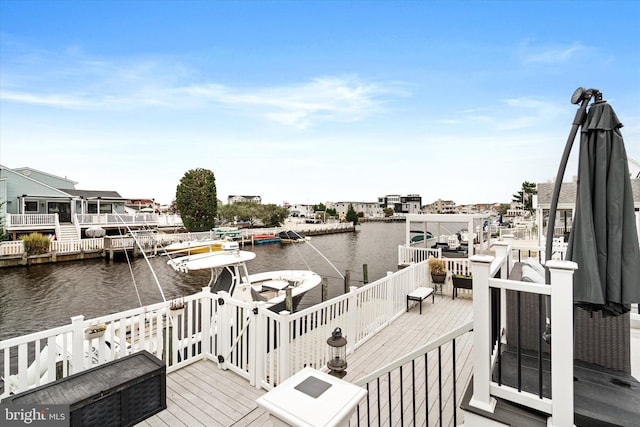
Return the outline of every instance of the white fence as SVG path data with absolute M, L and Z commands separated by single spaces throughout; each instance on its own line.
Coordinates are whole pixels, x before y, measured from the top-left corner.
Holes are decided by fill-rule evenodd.
M 112 213 L 110 214 L 76 214 L 76 223 L 84 226 L 91 225 L 120 225 L 124 226 L 129 225 L 158 225 L 158 215 L 151 213 L 138 213 L 134 214 L 118 213 Z
M 6 397 L 9 392 L 17 393 L 143 349 L 166 361 L 168 372 L 204 358 L 218 362 L 222 368 L 231 369 L 249 380 L 252 385 L 269 389 L 304 367 L 311 366 L 321 369 L 326 366 L 327 350 L 326 341 L 336 327 L 340 327 L 348 340 L 347 352 L 351 352 L 405 311 L 406 295 L 417 287 L 428 283 L 428 267 L 425 261 L 406 268 L 360 288 L 353 287 L 349 293 L 292 314 L 271 312 L 262 302 L 248 303 L 232 300 L 227 293 L 211 294 L 209 288 L 185 298 L 185 310 L 179 312 L 170 310 L 170 301 L 89 320 L 75 316 L 69 325 L 0 342 L 0 358 L 3 392 L 0 396 Z M 84 333 L 100 325 L 104 325 L 105 331 L 101 337 L 87 338 Z
M 492 413 L 496 396 L 536 409 L 552 416 L 553 425 L 573 425 L 573 325 L 572 276 L 577 264 L 567 261 L 546 261 L 546 267 L 550 270 L 551 285 L 505 280 L 512 248 L 506 243 L 496 246 L 496 257 L 485 255 L 471 257 L 471 266 L 473 277 L 474 336 L 473 354 L 474 360 L 473 395 L 470 404 L 475 407 Z M 504 319 L 506 318 L 506 290 L 550 296 L 551 308 L 550 312 L 551 342 L 551 381 L 552 399 L 502 384 L 492 379 L 492 373 L 500 352 L 499 347 L 506 343 Z M 492 305 L 490 295 L 490 288 L 500 289 L 500 305 L 493 310 L 502 313 L 497 342 L 493 343 L 491 321 Z M 501 278 L 493 278 L 499 272 Z
M 180 216 L 176 214 L 161 214 L 157 216 L 157 223 L 159 227 L 183 227 L 183 222 Z
M 101 250 L 104 246 L 104 238 L 91 238 L 93 239 L 72 240 L 50 241 L 50 251 L 62 254 L 63 253 L 71 253 L 87 251 Z
M 37 226 L 55 226 L 57 218 L 57 214 L 32 214 L 24 215 L 12 214 L 6 213 L 6 227 Z
M 17 256 L 21 255 L 25 252 L 23 242 L 20 240 L 16 241 L 0 242 L 0 256 Z
M 0 357 L 2 385 L 1 398 L 50 382 L 141 350 L 146 350 L 165 361 L 168 373 L 202 357 L 202 337 L 210 335 L 209 323 L 201 321 L 210 317 L 211 307 L 215 302 L 210 293 L 201 292 L 184 298 L 185 309 L 179 310 L 170 310 L 171 301 L 87 320 L 82 316 L 72 317 L 69 325 L 6 340 L 0 342 Z M 89 331 L 102 329 L 94 334 Z

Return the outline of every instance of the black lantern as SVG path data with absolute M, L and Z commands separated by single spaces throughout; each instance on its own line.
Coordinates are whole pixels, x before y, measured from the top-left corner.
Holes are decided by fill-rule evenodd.
M 341 378 L 345 376 L 347 364 L 346 357 L 346 348 L 347 340 L 342 335 L 341 329 L 338 326 L 333 332 L 331 337 L 327 339 L 327 344 L 329 345 L 330 357 L 327 363 L 327 366 L 330 371 L 330 374 Z

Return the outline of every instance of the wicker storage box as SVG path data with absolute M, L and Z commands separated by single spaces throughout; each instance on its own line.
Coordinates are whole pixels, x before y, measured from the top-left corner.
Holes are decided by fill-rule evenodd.
M 4 399 L 2 403 L 25 404 L 69 404 L 70 426 L 131 426 L 161 411 L 166 409 L 166 368 L 163 362 L 146 351 L 141 351 L 33 389 Z

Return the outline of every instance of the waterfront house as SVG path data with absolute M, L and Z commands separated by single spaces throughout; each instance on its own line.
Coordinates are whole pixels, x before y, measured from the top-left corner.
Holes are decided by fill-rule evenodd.
M 438 200 L 430 204 L 423 206 L 422 210 L 424 213 L 435 214 L 450 214 L 457 213 L 456 205 L 454 201 L 438 199 Z
M 135 229 L 157 226 L 157 216 L 152 213 L 126 214 L 125 209 L 126 199 L 122 198 L 118 192 L 114 191 L 76 189 L 77 182 L 70 179 L 27 167 L 14 169 L 0 165 L 0 200 L 4 202 L 0 208 L 0 217 L 7 233 L 14 241 L 21 235 L 37 232 L 54 237 L 58 240 L 77 240 L 85 236 L 86 230 L 91 227 L 102 227 L 108 234 L 121 234 L 123 227 Z
M 230 195 L 229 194 L 227 203 L 230 204 L 238 202 L 251 202 L 261 204 L 262 200 L 260 196 L 252 195 Z
M 556 222 L 554 232 L 554 236 L 566 236 L 570 232 L 574 214 L 577 190 L 577 182 L 563 182 L 559 193 L 556 214 Z M 539 221 L 543 221 L 538 230 L 546 230 L 554 185 L 553 183 L 538 183 L 537 188 L 538 192 L 537 197 L 537 215 Z M 633 193 L 637 227 L 640 231 L 640 179 L 630 179 Z
M 378 198 L 378 202 L 381 208 L 388 208 L 392 209 L 396 215 L 412 214 L 416 214 L 421 212 L 422 199 L 420 195 L 416 194 L 410 194 L 405 196 L 395 195 L 388 195 Z
M 334 207 L 339 216 L 342 217 L 346 216 L 350 204 L 352 206 L 356 213 L 360 214 L 361 212 L 363 217 L 369 219 L 380 218 L 384 218 L 384 213 L 383 209 L 378 202 L 359 202 L 342 201 L 334 203 Z

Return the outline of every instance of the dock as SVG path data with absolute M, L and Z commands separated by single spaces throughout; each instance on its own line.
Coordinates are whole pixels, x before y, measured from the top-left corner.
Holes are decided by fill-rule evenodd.
M 113 259 L 117 256 L 153 256 L 164 253 L 163 246 L 175 242 L 212 238 L 217 238 L 214 232 L 175 233 L 167 233 L 146 231 L 138 233 L 125 235 L 109 236 L 98 238 L 88 238 L 76 240 L 56 240 L 51 242 L 48 253 L 36 255 L 28 255 L 25 251 L 22 241 L 0 242 L 0 268 L 21 266 L 99 258 Z M 251 246 L 255 243 L 251 236 L 256 235 L 272 234 L 276 236 L 281 231 L 294 230 L 306 236 L 315 236 L 339 233 L 355 232 L 356 228 L 352 223 L 306 224 L 302 223 L 288 227 L 272 228 L 255 228 L 239 229 L 234 240 L 241 246 Z
M 267 391 L 250 386 L 248 382 L 232 372 L 220 370 L 215 362 L 200 361 L 169 374 L 167 378 L 167 409 L 139 424 L 145 426 L 272 426 L 269 415 L 254 402 Z M 437 293 L 434 304 L 429 300 L 424 300 L 422 315 L 413 307 L 379 332 L 347 357 L 348 367 L 344 380 L 354 382 L 445 333 L 472 320 L 472 298 L 465 295 L 452 300 L 450 285 L 444 287 L 444 294 Z M 471 356 L 471 338 L 470 333 L 457 344 L 456 359 L 459 363 L 457 370 L 457 382 L 460 386 L 458 400 L 473 371 Z M 432 375 L 429 379 L 428 389 L 437 388 L 438 376 Z M 442 403 L 443 407 L 452 406 L 452 396 L 450 392 Z M 437 418 L 432 416 L 428 425 L 437 425 Z M 443 420 L 443 425 L 451 425 L 452 420 Z M 458 420 L 462 419 L 462 412 L 458 408 Z M 375 399 L 375 394 L 371 394 L 370 399 Z M 436 404 L 435 397 L 430 405 Z M 369 404 L 375 406 L 375 400 Z

